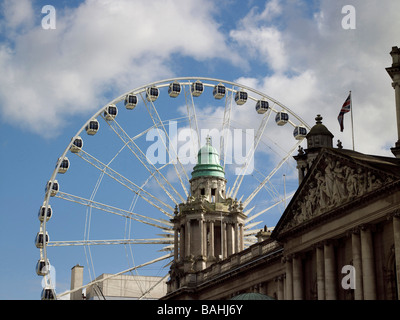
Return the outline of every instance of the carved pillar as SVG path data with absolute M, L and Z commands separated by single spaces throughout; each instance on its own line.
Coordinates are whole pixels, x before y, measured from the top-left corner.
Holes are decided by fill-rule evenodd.
M 292 260 L 289 256 L 285 258 L 285 262 L 286 278 L 286 300 L 293 300 L 293 275 Z
M 397 292 L 397 296 L 400 301 L 400 209 L 399 209 L 394 212 L 388 215 L 388 220 L 392 220 L 393 228 L 393 239 L 394 245 L 393 243 L 394 257 L 395 268 L 394 273 L 395 271 L 394 277 L 397 281 L 393 284 L 396 288 Z
M 179 248 L 178 241 L 178 228 L 176 227 L 174 227 L 174 261 L 177 262 L 178 260 L 178 252 Z
M 293 262 L 293 299 L 296 300 L 302 300 L 303 298 L 303 274 L 302 261 L 300 256 L 299 255 L 295 255 L 292 260 Z
M 371 228 L 364 226 L 361 229 L 361 243 L 362 265 L 363 280 L 364 300 L 376 300 L 376 285 L 375 274 L 374 261 L 373 246 Z
M 209 244 L 210 248 L 209 253 L 209 257 L 214 258 L 215 256 L 215 245 L 214 228 L 214 221 L 210 221 L 209 224 Z
M 358 228 L 353 230 L 351 234 L 352 240 L 352 251 L 353 265 L 355 269 L 355 278 L 356 282 L 355 284 L 354 299 L 357 300 L 363 300 L 363 285 L 362 264 L 361 251 L 360 232 Z
M 239 224 L 239 237 L 240 235 L 239 241 L 240 245 L 239 246 L 240 251 L 243 251 L 244 249 L 244 245 L 243 238 L 244 240 L 243 231 L 243 225 L 241 224 Z
M 204 222 L 202 218 L 200 218 L 198 222 L 198 237 L 200 246 L 199 251 L 199 255 L 201 256 L 205 256 L 204 253 L 204 225 L 203 227 Z
M 185 248 L 186 244 L 185 243 L 185 226 L 181 225 L 180 230 L 180 259 L 182 262 L 185 256 Z
M 240 250 L 239 244 L 240 246 L 239 239 L 240 239 L 239 236 L 239 226 L 238 222 L 235 222 L 234 226 L 235 242 L 235 253 L 239 252 Z
M 284 299 L 284 295 L 283 280 L 283 276 L 280 276 L 275 279 L 275 280 L 277 283 L 277 300 L 282 300 Z
M 318 300 L 325 300 L 325 282 L 324 261 L 324 249 L 322 244 L 316 246 L 316 259 L 317 267 L 316 265 L 317 277 L 317 294 Z
M 400 158 L 400 49 L 397 47 L 392 47 L 390 54 L 392 57 L 393 62 L 391 67 L 386 68 L 386 69 L 390 76 L 393 81 L 392 86 L 395 90 L 395 101 L 396 109 L 397 127 L 398 139 L 396 143 L 394 148 L 391 148 L 392 153 L 394 154 L 396 158 Z
M 187 220 L 186 224 L 185 233 L 186 237 L 185 238 L 186 242 L 185 255 L 188 256 L 191 254 L 190 241 L 191 243 L 191 225 L 190 220 Z
M 325 296 L 326 300 L 337 300 L 337 286 L 336 271 L 335 264 L 336 266 L 334 247 L 331 242 L 324 243 L 324 262 L 325 284 Z
M 223 241 L 223 246 L 222 244 L 223 252 L 222 258 L 225 259 L 227 256 L 228 238 L 227 240 L 227 224 L 228 223 L 224 222 L 222 223 Z
M 395 259 L 396 271 L 395 269 L 396 274 L 397 284 L 396 283 L 397 289 L 397 295 L 400 300 L 400 209 L 393 214 L 393 223 L 394 241 L 394 245 Z
M 204 220 L 203 223 L 203 230 L 202 228 L 203 235 L 203 239 L 202 237 L 203 243 L 203 251 L 202 255 L 205 257 L 209 256 L 208 255 L 208 231 L 208 222 Z
M 233 247 L 234 242 L 233 229 L 233 225 L 230 223 L 229 223 L 225 226 L 227 226 L 227 255 L 229 256 L 234 253 L 234 245 Z

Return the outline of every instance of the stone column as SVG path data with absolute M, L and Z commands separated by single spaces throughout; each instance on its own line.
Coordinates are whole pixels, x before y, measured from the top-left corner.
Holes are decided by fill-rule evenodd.
M 185 237 L 186 242 L 185 255 L 188 256 L 191 254 L 191 250 L 190 246 L 191 240 L 191 225 L 190 220 L 187 220 L 186 224 L 186 228 L 185 232 L 186 238 Z
M 199 219 L 198 228 L 198 237 L 200 246 L 199 250 L 199 254 L 200 256 L 204 256 L 204 225 L 203 227 L 204 222 L 202 218 Z
M 280 276 L 276 278 L 277 284 L 277 300 L 283 300 L 284 298 L 283 282 L 283 278 L 284 277 Z
M 395 147 L 391 148 L 392 153 L 394 154 L 396 158 L 400 158 L 400 49 L 397 47 L 393 47 L 390 53 L 393 62 L 391 67 L 387 68 L 386 69 L 390 76 L 393 81 L 392 86 L 395 91 L 395 101 L 396 111 L 397 127 L 398 139 L 396 143 L 395 142 Z
M 239 244 L 240 246 L 239 239 L 239 225 L 237 221 L 234 225 L 235 242 L 235 253 L 239 252 L 240 249 Z
M 183 260 L 185 256 L 185 249 L 186 245 L 185 240 L 185 227 L 186 226 L 182 225 L 180 227 L 180 261 L 184 261 Z
M 222 245 L 223 251 L 223 258 L 224 260 L 227 256 L 227 249 L 228 245 L 227 234 L 227 224 L 225 221 L 222 225 L 223 239 L 223 247 Z
M 355 269 L 355 281 L 356 279 L 354 295 L 355 300 L 363 300 L 363 286 L 362 267 L 361 250 L 360 233 L 359 229 L 354 229 L 356 230 L 353 230 L 351 235 L 352 239 L 352 251 L 353 265 Z
M 240 237 L 238 241 L 239 241 L 240 245 L 239 246 L 240 251 L 243 251 L 244 249 L 244 245 L 243 238 L 244 240 L 243 231 L 243 226 L 241 223 L 239 226 L 239 237 Z
M 210 241 L 210 248 L 209 257 L 215 258 L 215 247 L 214 230 L 214 221 L 210 221 L 209 223 Z
M 286 257 L 285 260 L 286 280 L 286 300 L 293 300 L 293 275 L 292 260 L 290 257 Z
M 229 256 L 234 253 L 234 248 L 233 243 L 234 245 L 233 229 L 233 225 L 230 223 L 229 223 L 225 226 L 227 226 L 227 255 Z
M 364 295 L 364 300 L 376 300 L 376 282 L 375 278 L 374 257 L 373 250 L 372 235 L 370 227 L 363 226 L 361 229 L 361 244 L 362 266 L 363 285 Z
M 395 257 L 396 271 L 395 269 L 396 274 L 397 284 L 396 283 L 397 289 L 397 294 L 400 300 L 400 210 L 398 210 L 393 216 L 393 222 L 394 242 Z
M 178 260 L 178 252 L 179 248 L 178 243 L 178 229 L 176 226 L 174 229 L 174 259 L 176 263 Z
M 208 235 L 207 232 L 208 222 L 204 220 L 203 223 L 203 230 L 202 228 L 203 235 L 202 239 L 203 243 L 203 251 L 202 255 L 205 257 L 209 256 L 208 255 L 208 251 L 207 238 Z
M 296 254 L 292 259 L 293 263 L 293 299 L 296 300 L 302 300 L 303 298 L 303 288 L 302 265 L 302 261 L 300 256 Z
M 325 283 L 324 262 L 324 249 L 322 244 L 316 246 L 316 259 L 317 267 L 316 265 L 317 277 L 317 294 L 318 300 L 325 300 Z
M 324 244 L 324 262 L 325 284 L 325 300 L 337 300 L 337 287 L 336 270 L 335 265 L 336 263 L 335 258 L 335 254 L 333 245 L 330 241 Z

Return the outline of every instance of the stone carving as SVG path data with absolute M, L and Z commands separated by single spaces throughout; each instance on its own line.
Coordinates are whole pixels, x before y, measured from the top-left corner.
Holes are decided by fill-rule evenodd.
M 383 182 L 388 183 L 394 180 L 388 176 L 384 178 L 377 176 L 376 172 L 366 167 L 356 167 L 356 164 L 345 165 L 339 161 L 331 157 L 327 157 L 320 161 L 319 165 L 315 168 L 308 180 L 308 186 L 303 188 L 299 195 L 297 200 L 292 204 L 293 218 L 287 224 L 284 229 L 287 230 L 315 216 L 319 215 L 365 194 L 381 187 Z

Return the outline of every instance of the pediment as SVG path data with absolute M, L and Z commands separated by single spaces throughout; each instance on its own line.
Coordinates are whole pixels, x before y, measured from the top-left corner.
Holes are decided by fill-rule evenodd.
M 389 170 L 382 169 L 382 165 L 374 167 L 372 159 L 370 162 L 367 155 L 363 158 L 358 152 L 352 155 L 346 154 L 336 149 L 323 149 L 317 157 L 309 171 L 296 192 L 275 229 L 275 234 L 281 234 L 311 222 L 324 215 L 330 213 L 367 195 L 376 192 L 384 186 L 394 181 L 400 178 L 395 175 Z

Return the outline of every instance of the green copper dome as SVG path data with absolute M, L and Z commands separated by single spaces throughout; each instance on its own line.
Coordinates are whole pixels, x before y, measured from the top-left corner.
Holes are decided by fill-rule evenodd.
M 215 148 L 211 144 L 211 138 L 207 138 L 207 142 L 205 146 L 199 149 L 197 163 L 193 170 L 192 174 L 192 178 L 207 176 L 220 177 L 225 178 L 225 174 L 223 169 L 221 165 L 220 166 L 219 154 Z

